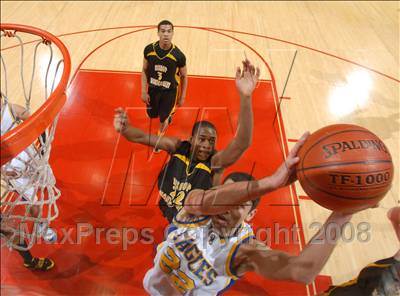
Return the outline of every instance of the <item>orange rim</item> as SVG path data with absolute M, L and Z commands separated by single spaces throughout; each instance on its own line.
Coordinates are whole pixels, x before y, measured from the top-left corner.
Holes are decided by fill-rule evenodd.
M 40 36 L 45 41 L 49 41 L 57 46 L 63 55 L 64 67 L 61 79 L 54 91 L 50 95 L 44 104 L 37 110 L 26 120 L 15 128 L 1 136 L 1 165 L 6 163 L 17 155 L 34 142 L 37 137 L 48 127 L 49 127 L 63 106 L 66 100 L 66 96 L 65 92 L 69 78 L 71 65 L 69 52 L 64 44 L 54 35 L 46 31 L 30 26 L 14 24 L 0 24 L 0 30 L 6 34 L 12 34 L 15 32 L 22 32 L 29 33 Z

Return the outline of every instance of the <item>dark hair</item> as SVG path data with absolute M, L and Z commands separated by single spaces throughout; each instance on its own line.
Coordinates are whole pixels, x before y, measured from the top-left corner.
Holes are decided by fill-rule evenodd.
M 162 25 L 169 25 L 173 28 L 171 29 L 174 30 L 174 26 L 173 25 L 170 21 L 166 20 L 161 20 L 163 21 L 159 22 L 158 27 L 158 31 L 160 31 L 161 24 Z
M 227 176 L 225 178 L 223 182 L 224 183 L 229 179 L 230 179 L 235 182 L 246 181 L 254 181 L 255 179 L 252 175 L 242 172 L 235 172 L 231 173 Z M 260 201 L 260 197 L 259 197 L 256 199 L 252 200 L 252 206 L 250 211 L 254 210 L 258 205 Z
M 210 128 L 216 131 L 216 128 L 211 122 L 207 121 L 199 121 L 195 123 L 192 129 L 192 136 L 196 136 L 195 135 L 199 129 L 203 127 Z

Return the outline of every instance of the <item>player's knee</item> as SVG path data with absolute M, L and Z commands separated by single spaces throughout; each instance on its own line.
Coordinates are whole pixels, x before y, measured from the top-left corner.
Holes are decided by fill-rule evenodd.
M 172 107 L 171 109 L 160 111 L 160 116 L 159 114 L 160 122 L 161 123 L 163 123 L 167 121 L 172 113 Z
M 160 118 L 160 123 L 163 123 L 167 120 L 168 116 L 164 115 L 162 115 L 160 114 L 159 120 Z
M 150 107 L 151 108 L 147 108 L 147 110 L 146 110 L 149 117 L 152 118 L 156 118 L 158 117 L 158 113 L 157 110 L 154 109 Z

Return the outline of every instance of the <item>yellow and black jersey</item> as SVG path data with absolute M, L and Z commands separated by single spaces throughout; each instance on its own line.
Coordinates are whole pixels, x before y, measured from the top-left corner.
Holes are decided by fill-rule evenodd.
M 191 144 L 187 141 L 183 141 L 160 173 L 158 177 L 158 186 L 161 197 L 159 205 L 164 216 L 171 222 L 178 211 L 183 207 L 185 198 L 190 190 L 197 189 L 201 189 L 206 190 L 212 188 L 212 179 L 211 160 L 213 153 L 205 162 L 197 162 L 190 159 L 190 154 Z
M 379 295 L 391 296 L 400 295 L 395 293 L 400 293 L 400 261 L 398 261 L 392 257 L 383 259 L 370 264 L 361 270 L 357 278 L 337 286 L 331 286 L 322 296 L 356 296 Z
M 186 66 L 186 58 L 180 49 L 173 44 L 170 49 L 166 50 L 162 49 L 159 45 L 158 40 L 157 42 L 147 45 L 144 50 L 144 57 L 148 62 L 147 76 L 149 87 L 153 87 L 161 89 L 174 89 L 178 86 L 180 81 L 179 74 L 179 68 Z

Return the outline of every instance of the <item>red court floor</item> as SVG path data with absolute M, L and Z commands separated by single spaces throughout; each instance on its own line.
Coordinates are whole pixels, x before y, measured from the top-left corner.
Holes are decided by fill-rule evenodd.
M 59 201 L 60 215 L 52 225 L 58 231 L 58 243 L 51 245 L 42 244 L 33 247 L 32 253 L 49 256 L 56 261 L 55 269 L 45 273 L 33 272 L 25 269 L 18 254 L 2 247 L 1 284 L 10 295 L 18 287 L 23 290 L 24 295 L 35 293 L 50 295 L 58 294 L 81 295 L 143 295 L 142 280 L 145 273 L 151 266 L 156 244 L 161 242 L 166 223 L 158 209 L 156 178 L 167 157 L 165 152 L 151 156 L 151 150 L 119 138 L 112 125 L 114 109 L 120 106 L 128 106 L 131 123 L 143 129 L 156 131 L 158 124 L 155 120 L 151 125 L 140 99 L 140 73 L 81 70 L 69 89 L 68 100 L 61 113 L 52 150 L 51 163 L 62 195 Z M 217 149 L 223 149 L 232 137 L 235 130 L 239 108 L 239 97 L 236 93 L 234 80 L 227 78 L 190 76 L 186 107 L 178 109 L 167 134 L 186 139 L 190 137 L 191 128 L 196 120 L 205 119 L 215 123 L 218 133 Z M 275 113 L 274 97 L 270 81 L 261 81 L 253 97 L 255 120 L 253 144 L 240 161 L 228 170 L 252 172 L 254 176 L 261 177 L 272 173 L 283 160 L 282 143 L 287 140 L 281 137 L 277 124 L 272 124 Z M 295 213 L 300 224 L 301 220 L 296 197 L 291 197 L 288 187 L 264 198 L 260 204 L 253 226 L 270 247 L 297 254 L 301 249 L 299 243 L 293 235 L 289 235 L 289 241 L 285 244 L 282 228 L 291 228 L 295 223 Z M 227 295 L 307 295 L 307 287 L 296 283 L 268 281 L 254 274 L 248 274 L 233 286 Z M 316 280 L 316 290 L 321 291 L 329 286 L 330 278 L 322 276 Z M 133 243 L 124 247 L 121 237 L 127 233 Z M 89 235 L 79 240 L 76 235 L 79 228 Z M 304 244 L 303 233 L 300 226 L 300 240 Z M 106 236 L 111 236 L 111 243 L 106 243 Z M 310 294 L 314 295 L 314 288 L 309 285 Z M 274 235 L 274 227 L 280 235 Z M 272 229 L 269 236 L 267 228 Z

